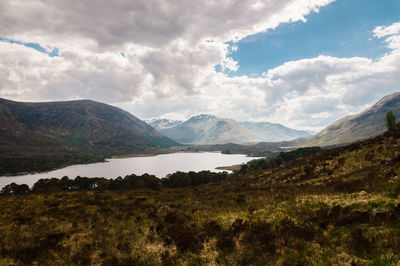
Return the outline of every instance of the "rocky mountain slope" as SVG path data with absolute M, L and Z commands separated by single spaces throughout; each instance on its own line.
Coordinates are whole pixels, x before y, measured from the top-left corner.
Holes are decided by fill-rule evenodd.
M 400 92 L 396 92 L 383 98 L 371 107 L 360 113 L 355 115 L 345 117 L 335 122 L 324 129 L 314 136 L 298 141 L 294 146 L 328 146 L 349 143 L 378 135 L 386 131 L 385 118 L 386 111 L 392 110 L 397 117 L 400 118 Z
M 263 141 L 268 142 L 273 142 L 289 140 L 309 136 L 315 133 L 313 132 L 289 128 L 277 123 L 263 122 L 239 122 L 239 124 L 245 128 L 250 131 Z
M 174 127 L 184 122 L 185 121 L 176 120 L 172 120 L 160 118 L 155 118 L 147 120 L 146 121 L 146 122 L 157 130 L 159 131 L 165 129 Z
M 311 135 L 311 132 L 292 129 L 279 124 L 264 122 L 240 122 L 230 119 L 221 118 L 211 115 L 204 114 L 195 116 L 186 121 L 180 121 L 164 119 L 153 119 L 146 121 L 152 126 L 163 134 L 179 142 L 190 144 L 225 144 L 230 142 L 234 143 L 243 144 L 254 142 L 269 142 L 289 140 L 297 138 Z
M 234 143 L 243 143 L 256 142 L 261 141 L 254 134 L 241 126 L 235 120 L 220 118 L 212 115 L 202 114 L 190 118 L 190 119 L 173 127 L 165 128 L 160 130 L 161 133 L 181 143 L 190 144 L 211 144 Z

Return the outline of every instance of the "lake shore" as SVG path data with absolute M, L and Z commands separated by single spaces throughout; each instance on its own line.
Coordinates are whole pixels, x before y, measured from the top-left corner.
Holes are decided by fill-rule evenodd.
M 146 173 L 161 178 L 178 171 L 183 172 L 197 172 L 201 171 L 222 172 L 218 167 L 230 165 L 239 165 L 254 159 L 245 155 L 228 155 L 217 152 L 174 152 L 176 153 L 161 154 L 150 156 L 147 154 L 141 157 L 115 158 L 111 158 L 104 161 L 90 164 L 81 164 L 68 166 L 63 168 L 51 171 L 23 175 L 5 176 L 0 177 L 0 188 L 11 183 L 33 185 L 38 179 L 55 178 L 59 179 L 65 176 L 72 178 L 79 176 L 84 177 L 103 177 L 107 179 L 113 179 L 132 174 L 141 175 Z
M 235 165 L 227 166 L 216 167 L 216 169 L 221 170 L 234 171 L 232 172 L 238 171 L 240 170 L 243 164 L 239 164 Z

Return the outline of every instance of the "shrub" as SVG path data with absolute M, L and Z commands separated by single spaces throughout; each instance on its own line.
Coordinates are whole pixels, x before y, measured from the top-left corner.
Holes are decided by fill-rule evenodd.
M 388 130 L 393 130 L 391 129 L 395 128 L 396 124 L 396 118 L 392 110 L 389 110 L 386 114 L 385 118 L 386 122 L 386 126 Z
M 398 196 L 400 193 L 400 178 L 397 178 L 392 185 L 391 190 L 391 196 L 394 197 L 398 197 Z
M 246 202 L 246 195 L 243 193 L 238 194 L 235 198 L 235 202 L 238 204 L 245 204 Z
M 3 188 L 0 192 L 0 194 L 7 195 L 21 195 L 28 194 L 30 191 L 29 186 L 25 184 L 19 185 L 15 183 L 11 183 Z

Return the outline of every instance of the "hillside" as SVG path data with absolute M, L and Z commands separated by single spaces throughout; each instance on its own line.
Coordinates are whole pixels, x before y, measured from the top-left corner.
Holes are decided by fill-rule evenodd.
M 294 146 L 309 146 L 313 145 L 318 146 L 328 146 L 349 143 L 360 140 L 379 135 L 386 130 L 385 119 L 385 115 L 387 111 L 392 110 L 397 117 L 400 117 L 400 92 L 394 93 L 383 98 L 371 107 L 358 114 L 346 117 L 339 120 L 330 125 L 315 135 L 299 142 Z
M 161 180 L 149 175 L 138 176 L 132 175 L 109 181 L 98 179 L 98 186 L 91 185 L 90 179 L 80 178 L 73 181 L 66 178 L 57 182 L 53 180 L 43 180 L 34 185 L 32 192 L 22 186 L 10 186 L 2 190 L 0 198 L 0 264 L 53 264 L 154 265 L 202 265 L 206 264 L 231 265 L 398 265 L 400 258 L 400 232 L 398 228 L 400 221 L 400 127 L 379 137 L 347 146 L 318 152 L 318 149 L 305 149 L 278 155 L 281 160 L 278 166 L 270 164 L 256 164 L 252 161 L 237 174 L 177 173 Z M 310 152 L 317 154 L 295 159 Z
M 313 134 L 313 132 L 306 131 L 289 128 L 277 123 L 263 122 L 239 122 L 239 124 L 254 134 L 260 139 L 265 142 L 274 142 L 290 140 L 303 137 L 309 136 Z
M 235 120 L 221 118 L 211 115 L 202 114 L 197 116 L 192 117 L 186 121 L 172 127 L 160 129 L 161 133 L 181 143 L 190 144 L 213 144 L 236 143 L 241 143 L 258 142 L 259 140 L 255 135 L 241 126 Z
M 283 149 L 273 143 L 260 142 L 255 144 L 235 144 L 235 143 L 203 145 L 194 145 L 186 148 L 185 151 L 204 151 L 215 152 L 220 151 L 226 154 L 245 154 L 250 157 L 263 157 L 272 155 L 272 154 L 281 152 Z
M 0 172 L 21 171 L 21 169 L 11 169 L 16 162 L 22 167 L 23 171 L 38 170 L 43 167 L 42 162 L 49 164 L 51 160 L 57 167 L 61 161 L 67 160 L 66 164 L 90 161 L 97 161 L 105 156 L 139 153 L 148 153 L 161 148 L 167 148 L 178 143 L 162 135 L 144 122 L 127 112 L 112 106 L 88 100 L 39 103 L 24 103 L 0 99 L 0 155 L 2 159 L 0 165 Z M 44 168 L 54 168 L 49 166 Z
M 253 142 L 275 142 L 295 139 L 301 137 L 309 136 L 313 133 L 306 131 L 292 129 L 276 123 L 262 122 L 238 122 L 234 120 L 221 118 L 211 115 L 202 114 L 202 115 L 192 117 L 186 121 L 181 121 L 155 118 L 147 121 L 149 124 L 162 133 L 179 142 L 189 144 L 225 144 L 229 143 L 246 144 Z

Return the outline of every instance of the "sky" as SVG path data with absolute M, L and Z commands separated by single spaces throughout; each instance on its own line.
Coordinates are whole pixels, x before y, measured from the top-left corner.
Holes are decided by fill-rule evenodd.
M 318 131 L 340 118 L 357 113 L 372 105 L 386 95 L 400 90 L 400 0 L 194 0 L 190 1 L 180 0 L 114 0 L 111 5 L 109 0 L 64 1 L 44 0 L 0 0 L 0 97 L 18 101 L 42 101 L 91 99 L 120 107 L 143 119 L 158 117 L 182 120 L 201 113 L 208 113 L 241 121 L 263 121 L 276 122 L 294 128 Z

